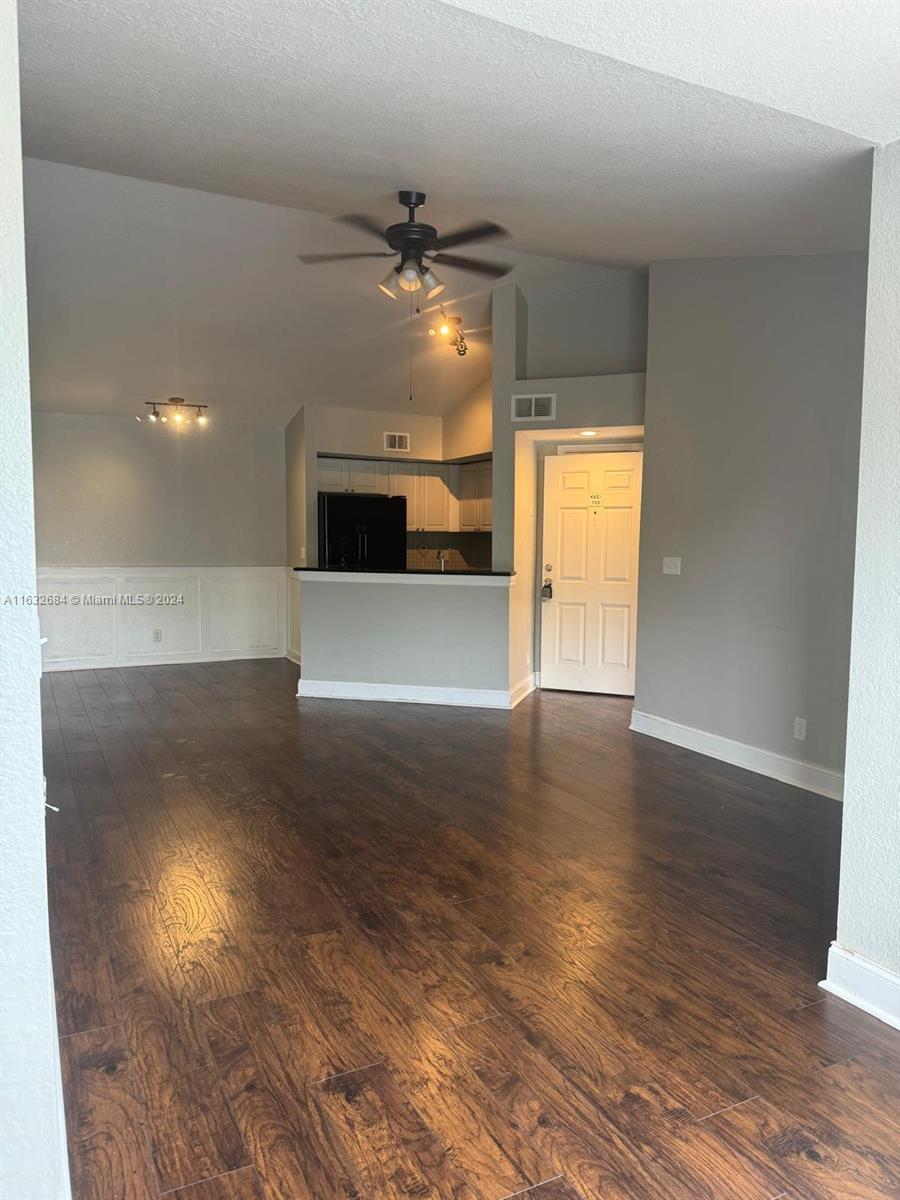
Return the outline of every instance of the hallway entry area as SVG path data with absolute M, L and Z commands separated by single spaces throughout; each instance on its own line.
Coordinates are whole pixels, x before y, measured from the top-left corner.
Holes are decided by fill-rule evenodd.
M 841 810 L 838 803 L 628 731 L 630 700 L 553 692 L 534 693 L 512 712 L 295 698 L 298 668 L 284 659 L 47 674 L 43 682 L 48 824 L 51 924 L 73 1188 L 77 1200 L 377 1200 L 403 1197 L 476 1200 L 750 1200 L 895 1197 L 900 1193 L 900 1034 L 817 988 L 835 921 Z

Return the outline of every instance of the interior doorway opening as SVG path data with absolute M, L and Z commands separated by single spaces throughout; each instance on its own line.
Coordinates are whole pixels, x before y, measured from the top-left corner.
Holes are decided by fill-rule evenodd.
M 643 452 L 643 425 L 590 426 L 591 437 L 584 437 L 585 426 L 515 431 L 514 558 L 517 585 L 510 592 L 509 658 L 511 686 L 520 685 L 523 678 L 539 688 L 554 688 L 556 684 L 545 682 L 543 675 L 543 619 L 545 606 L 541 594 L 545 579 L 544 564 L 555 560 L 546 557 L 544 549 L 544 498 L 547 463 L 552 459 L 573 462 L 572 456 L 590 454 L 594 462 L 609 461 L 603 456 L 613 453 Z M 636 646 L 632 644 L 632 662 L 636 657 Z

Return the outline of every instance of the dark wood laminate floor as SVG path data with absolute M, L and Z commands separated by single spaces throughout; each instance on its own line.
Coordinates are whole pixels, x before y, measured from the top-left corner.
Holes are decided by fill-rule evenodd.
M 416 706 L 295 700 L 296 668 L 284 660 L 53 674 L 44 679 L 49 814 L 48 841 L 53 941 L 74 1188 L 77 1200 L 371 1200 L 431 1197 L 492 1200 L 527 1191 L 528 1200 L 799 1200 L 900 1196 L 900 1034 L 817 990 L 834 921 L 840 814 L 835 803 L 628 732 L 629 701 L 543 692 L 510 713 Z

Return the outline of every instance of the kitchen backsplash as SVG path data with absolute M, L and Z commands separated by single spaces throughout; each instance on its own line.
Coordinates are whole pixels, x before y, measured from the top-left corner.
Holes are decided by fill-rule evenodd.
M 407 570 L 440 570 L 439 550 L 444 550 L 446 570 L 491 570 L 492 542 L 490 533 L 450 533 L 442 532 L 430 533 L 416 532 L 407 534 Z

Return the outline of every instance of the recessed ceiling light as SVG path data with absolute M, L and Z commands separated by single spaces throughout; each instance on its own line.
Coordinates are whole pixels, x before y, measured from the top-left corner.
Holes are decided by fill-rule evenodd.
M 597 432 L 592 430 L 583 430 L 579 432 L 579 436 L 586 438 L 593 438 L 599 435 Z

